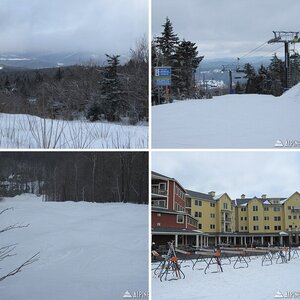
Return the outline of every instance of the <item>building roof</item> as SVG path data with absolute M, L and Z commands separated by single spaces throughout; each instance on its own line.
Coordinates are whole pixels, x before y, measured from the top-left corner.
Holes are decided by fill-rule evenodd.
M 274 204 L 269 201 L 275 200 L 279 200 L 280 202 L 279 202 L 281 205 L 281 200 L 282 201 L 286 199 L 287 198 L 262 198 L 252 197 L 254 198 L 250 198 L 240 199 L 242 198 L 236 199 L 236 205 L 241 206 L 243 205 L 244 206 L 248 204 L 248 202 L 254 199 L 256 199 L 263 203 L 262 204 L 266 205 L 270 205 Z
M 191 197 L 196 198 L 208 200 L 212 201 L 216 201 L 215 197 L 211 196 L 213 195 L 207 194 L 206 194 L 194 191 L 188 190 L 185 191 L 191 196 Z
M 167 180 L 173 179 L 174 181 L 174 179 L 161 174 L 156 172 L 152 171 L 152 175 L 159 177 L 164 178 Z

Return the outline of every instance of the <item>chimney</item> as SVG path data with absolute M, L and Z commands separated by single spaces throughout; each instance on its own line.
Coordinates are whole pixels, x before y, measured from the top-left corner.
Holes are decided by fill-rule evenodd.
M 241 197 L 241 199 L 245 199 L 245 194 L 242 194 Z
M 215 197 L 215 191 L 211 191 L 207 193 L 213 197 Z
M 266 196 L 268 195 L 264 194 L 260 197 L 263 199 L 266 199 Z

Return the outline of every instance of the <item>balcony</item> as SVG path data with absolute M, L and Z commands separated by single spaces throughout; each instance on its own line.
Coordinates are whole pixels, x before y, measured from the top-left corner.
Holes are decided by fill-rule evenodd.
M 228 217 L 229 218 L 222 219 L 222 223 L 231 223 L 232 219 Z
M 167 196 L 167 190 L 163 189 L 160 189 L 156 186 L 152 186 L 151 189 L 152 194 L 154 194 L 163 196 Z
M 300 212 L 300 206 L 292 206 L 291 208 L 291 212 L 296 213 Z

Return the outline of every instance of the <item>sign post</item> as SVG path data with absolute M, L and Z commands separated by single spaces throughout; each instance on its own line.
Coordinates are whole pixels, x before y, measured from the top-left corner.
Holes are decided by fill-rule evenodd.
M 157 88 L 158 86 L 158 101 L 160 105 L 160 93 L 161 87 L 165 87 L 166 89 L 166 93 L 169 101 L 170 92 L 169 94 L 171 83 L 171 76 L 172 70 L 171 72 L 171 67 L 165 66 L 161 67 L 155 67 L 154 70 L 154 84 Z

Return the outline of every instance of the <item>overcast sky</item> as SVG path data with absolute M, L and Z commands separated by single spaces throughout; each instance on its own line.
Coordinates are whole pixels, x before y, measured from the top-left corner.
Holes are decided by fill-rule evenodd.
M 148 33 L 148 0 L 52 0 L 48 1 L 44 0 L 0 0 L 0 53 L 9 52 L 40 51 L 55 52 L 66 51 L 70 52 L 85 51 L 90 51 L 99 53 L 116 53 L 121 54 L 129 52 L 129 48 L 134 46 L 136 39 L 141 38 L 143 35 Z
M 242 193 L 249 197 L 259 197 L 263 194 L 272 197 L 288 197 L 297 190 L 300 192 L 300 152 L 214 152 L 152 152 L 152 170 L 173 178 L 177 179 L 185 188 L 206 193 L 210 191 L 216 191 L 217 195 L 226 191 L 232 199 L 239 198 Z
M 299 16 L 300 14 L 300 0 L 204 0 L 152 0 L 152 34 L 160 35 L 162 29 L 161 25 L 165 22 L 165 18 L 168 16 L 173 24 L 174 29 L 181 39 L 183 38 L 196 42 L 199 47 L 199 52 L 207 58 L 224 57 L 239 57 L 273 37 L 272 30 L 296 31 L 300 30 Z M 269 45 L 263 48 L 264 52 L 258 53 L 259 55 L 267 53 L 281 45 Z

